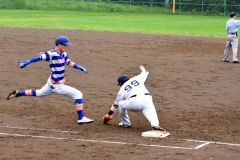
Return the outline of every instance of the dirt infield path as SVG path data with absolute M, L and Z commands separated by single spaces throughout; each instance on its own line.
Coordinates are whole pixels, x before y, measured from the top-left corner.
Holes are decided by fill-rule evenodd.
M 101 32 L 93 32 L 66 30 L 50 30 L 30 29 L 0 28 L 0 53 L 1 75 L 0 80 L 1 84 L 0 101 L 0 159 L 107 159 L 111 158 L 120 159 L 224 159 L 240 159 L 240 146 L 206 144 L 203 148 L 196 150 L 183 148 L 193 148 L 203 143 L 183 141 L 181 139 L 192 139 L 240 144 L 240 101 L 239 97 L 240 83 L 240 64 L 222 63 L 221 59 L 226 39 L 214 38 L 191 37 Z M 58 35 L 67 35 L 71 40 L 73 44 L 69 52 L 70 58 L 88 68 L 90 73 L 85 75 L 75 70 L 68 68 L 66 72 L 68 84 L 79 89 L 84 93 L 85 103 L 85 111 L 88 116 L 97 120 L 93 124 L 78 126 L 76 122 L 76 117 L 72 100 L 66 97 L 55 95 L 42 98 L 35 98 L 25 97 L 10 101 L 5 100 L 7 93 L 14 89 L 39 88 L 45 84 L 50 72 L 46 62 L 40 62 L 32 64 L 24 69 L 18 69 L 16 62 L 35 56 L 37 52 L 49 50 L 53 47 L 53 39 Z M 165 140 L 147 139 L 141 138 L 141 132 L 149 130 L 149 124 L 140 113 L 131 113 L 130 115 L 133 125 L 132 129 L 122 129 L 118 127 L 118 116 L 107 126 L 102 125 L 101 118 L 109 109 L 118 89 L 115 80 L 118 75 L 124 73 L 132 76 L 139 73 L 139 64 L 144 64 L 150 73 L 146 84 L 152 94 L 160 120 L 161 126 L 171 132 L 171 136 Z M 127 144 L 104 143 L 100 141 L 122 142 Z M 71 131 L 75 133 L 52 132 L 52 130 L 63 131 Z M 151 145 L 170 146 L 166 148 L 162 147 L 151 147 Z M 182 149 L 173 149 L 178 146 Z M 92 140 L 97 142 L 85 141 Z M 143 146 L 138 144 L 148 145 Z

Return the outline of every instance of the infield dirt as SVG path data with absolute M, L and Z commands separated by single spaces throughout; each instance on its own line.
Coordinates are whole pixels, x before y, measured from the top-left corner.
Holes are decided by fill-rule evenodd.
M 0 121 L 1 127 L 5 125 L 32 128 L 56 129 L 61 130 L 76 131 L 80 134 L 59 135 L 48 132 L 33 132 L 37 135 L 42 134 L 46 136 L 64 136 L 70 138 L 95 139 L 138 143 L 172 145 L 183 145 L 178 141 L 170 138 L 191 139 L 240 143 L 240 101 L 239 97 L 240 85 L 240 65 L 221 62 L 225 42 L 224 38 L 189 37 L 183 36 L 153 35 L 69 30 L 28 29 L 8 28 L 0 28 L 0 60 L 1 64 Z M 223 160 L 227 159 L 236 160 L 240 158 L 240 147 L 235 147 L 216 145 L 209 145 L 202 149 L 193 151 L 164 148 L 150 148 L 132 145 L 124 145 L 104 144 L 48 139 L 38 139 L 23 137 L 0 136 L 0 159 L 111 159 L 212 159 Z M 85 114 L 91 118 L 95 119 L 95 123 L 79 126 L 74 108 L 74 102 L 70 98 L 59 95 L 54 95 L 43 97 L 23 97 L 9 101 L 5 100 L 7 95 L 13 89 L 41 88 L 46 82 L 50 74 L 47 62 L 38 62 L 30 65 L 23 69 L 18 69 L 17 62 L 35 56 L 37 52 L 49 50 L 54 47 L 53 42 L 57 35 L 67 35 L 73 43 L 69 51 L 70 59 L 84 66 L 89 70 L 89 75 L 67 67 L 66 84 L 81 90 L 84 94 Z M 152 95 L 160 121 L 161 126 L 169 131 L 171 135 L 169 139 L 148 139 L 140 137 L 142 132 L 150 129 L 150 125 L 141 113 L 130 113 L 133 128 L 123 129 L 118 127 L 118 115 L 116 115 L 109 125 L 102 125 L 102 116 L 107 113 L 119 89 L 116 85 L 116 78 L 121 74 L 136 75 L 140 73 L 139 67 L 142 63 L 150 73 L 146 85 Z M 31 131 L 21 131 L 14 129 L 0 128 L 0 132 L 28 134 Z

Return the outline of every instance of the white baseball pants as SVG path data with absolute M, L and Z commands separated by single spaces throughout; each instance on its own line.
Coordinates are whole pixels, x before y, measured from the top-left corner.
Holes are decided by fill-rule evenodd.
M 138 95 L 135 97 L 130 98 L 127 100 L 121 101 L 119 104 L 119 109 L 120 119 L 123 125 L 131 125 L 130 119 L 128 115 L 128 111 L 142 112 L 148 121 L 150 122 L 151 126 L 159 126 L 159 122 L 155 107 L 152 100 L 152 96 L 148 95 Z
M 36 96 L 45 96 L 50 94 L 54 94 L 54 93 L 67 96 L 70 97 L 75 100 L 78 99 L 82 99 L 83 97 L 83 93 L 78 90 L 74 88 L 67 85 L 61 84 L 52 84 L 52 83 L 48 81 L 41 89 L 37 89 L 36 92 Z
M 233 56 L 233 61 L 238 61 L 238 37 L 235 35 L 228 34 L 225 48 L 224 53 L 223 61 L 227 61 L 229 60 L 229 56 L 230 48 L 232 48 Z

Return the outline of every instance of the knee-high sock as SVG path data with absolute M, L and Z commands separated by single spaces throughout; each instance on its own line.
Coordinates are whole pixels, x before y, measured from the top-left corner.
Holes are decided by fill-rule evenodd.
M 83 100 L 81 99 L 76 99 L 75 102 L 75 106 L 78 117 L 78 120 L 82 119 L 84 117 L 83 106 Z
M 17 95 L 17 97 L 26 96 L 36 96 L 36 90 L 34 89 L 31 89 L 27 90 L 20 90 Z

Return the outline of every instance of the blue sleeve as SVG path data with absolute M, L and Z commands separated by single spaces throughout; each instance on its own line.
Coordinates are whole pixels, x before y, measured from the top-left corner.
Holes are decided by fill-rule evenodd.
M 39 56 L 35 57 L 34 57 L 27 60 L 27 61 L 29 64 L 35 62 L 42 60 L 41 59 L 41 57 Z

